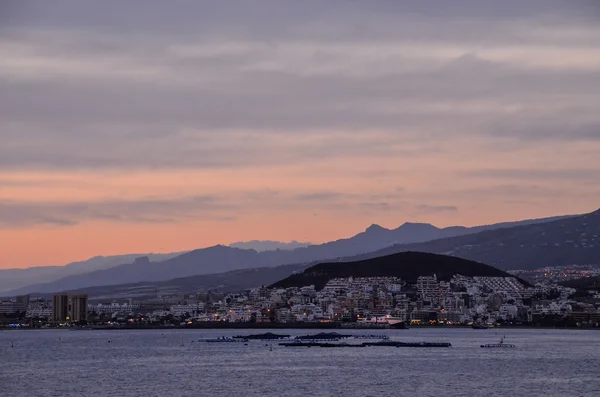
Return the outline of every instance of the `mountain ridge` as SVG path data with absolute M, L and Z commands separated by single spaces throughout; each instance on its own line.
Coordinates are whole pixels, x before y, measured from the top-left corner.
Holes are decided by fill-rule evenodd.
M 250 240 L 248 241 L 242 241 L 229 244 L 228 246 L 234 248 L 249 249 L 253 249 L 258 252 L 271 251 L 278 250 L 292 250 L 297 248 L 304 247 L 311 245 L 313 243 L 305 242 L 301 242 L 294 240 L 289 242 L 285 242 L 269 240 Z
M 424 242 L 407 244 L 397 244 L 365 254 L 342 258 L 342 260 L 360 260 L 407 251 L 415 251 L 449 255 L 485 263 L 503 270 L 532 269 L 548 266 L 557 266 L 575 264 L 600 264 L 600 209 L 591 213 L 544 222 L 519 225 L 507 228 L 490 229 L 473 234 L 467 234 Z
M 287 264 L 309 264 L 318 261 L 325 261 L 362 255 L 397 246 L 398 241 L 411 242 L 427 241 L 442 237 L 477 233 L 481 229 L 496 229 L 516 224 L 543 223 L 574 216 L 563 216 L 513 222 L 468 228 L 464 227 L 452 227 L 441 229 L 427 223 L 405 223 L 395 229 L 387 229 L 377 225 L 372 225 L 355 236 L 318 245 L 297 248 L 290 251 L 283 250 L 258 252 L 254 250 L 242 250 L 221 245 L 193 250 L 160 262 L 151 262 L 141 266 L 135 263 L 128 263 L 110 268 L 67 277 L 47 283 L 39 283 L 5 292 L 12 295 L 36 292 L 52 292 L 104 285 L 114 285 L 144 281 L 163 281 L 175 278 L 207 274 L 216 274 L 236 270 L 264 267 L 270 267 Z

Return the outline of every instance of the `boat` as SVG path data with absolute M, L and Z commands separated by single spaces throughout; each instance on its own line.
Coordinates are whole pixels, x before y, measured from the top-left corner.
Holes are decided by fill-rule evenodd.
M 407 329 L 409 328 L 406 323 L 407 322 L 401 321 L 400 322 L 390 323 L 389 324 L 390 328 L 397 329 Z
M 482 322 L 477 322 L 479 323 L 473 322 L 472 327 L 474 329 L 487 329 L 489 328 L 487 324 Z
M 393 317 L 389 315 L 384 316 L 367 318 L 360 318 L 356 324 L 365 327 L 384 328 L 407 329 L 406 323 L 402 318 L 398 317 Z
M 496 344 L 488 344 L 480 345 L 481 348 L 515 348 L 516 346 L 512 344 L 508 344 L 504 343 L 504 337 L 502 337 L 501 339 L 500 337 L 500 342 Z

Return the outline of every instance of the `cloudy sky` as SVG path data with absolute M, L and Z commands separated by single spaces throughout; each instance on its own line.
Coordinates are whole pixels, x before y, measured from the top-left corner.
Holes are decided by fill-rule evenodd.
M 319 242 L 350 236 L 375 223 L 394 228 L 406 221 L 428 221 L 439 226 L 469 225 L 590 211 L 600 208 L 600 4 L 593 0 L 436 1 L 360 0 L 121 1 L 3 0 L 0 9 L 0 267 L 59 264 L 100 254 L 176 251 L 248 239 L 297 240 Z

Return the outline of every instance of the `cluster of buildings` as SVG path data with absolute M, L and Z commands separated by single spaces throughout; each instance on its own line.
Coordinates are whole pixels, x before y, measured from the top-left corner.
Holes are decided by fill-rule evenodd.
M 322 289 L 309 286 L 280 289 L 257 288 L 238 293 L 225 293 L 214 291 L 185 294 L 160 295 L 149 299 L 102 303 L 91 303 L 85 294 L 55 294 L 51 301 L 37 298 L 19 297 L 12 302 L 0 304 L 0 311 L 18 307 L 25 315 L 31 325 L 53 326 L 76 323 L 91 323 L 102 326 L 192 326 L 209 322 L 303 323 L 308 322 L 340 322 L 347 326 L 364 327 L 393 325 L 397 323 L 465 325 L 475 323 L 539 324 L 549 321 L 596 326 L 600 321 L 600 291 L 593 292 L 583 299 L 574 298 L 575 290 L 547 282 L 528 287 L 515 277 L 466 277 L 458 275 L 447 281 L 440 280 L 434 275 L 430 277 L 420 277 L 413 283 L 394 277 L 338 278 L 329 280 Z
M 87 294 L 55 294 L 50 301 L 42 298 L 32 298 L 28 295 L 23 296 L 19 296 L 12 300 L 0 302 L 0 325 L 19 326 L 27 327 L 34 325 L 38 325 L 43 322 L 46 325 L 69 325 L 86 322 L 88 318 L 88 298 Z M 35 324 L 31 322 L 31 318 L 37 320 Z M 22 321 L 27 318 L 29 321 Z

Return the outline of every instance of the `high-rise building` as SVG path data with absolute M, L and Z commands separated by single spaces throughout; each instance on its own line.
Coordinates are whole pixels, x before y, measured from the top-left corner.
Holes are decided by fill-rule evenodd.
M 87 320 L 88 306 L 88 294 L 57 294 L 53 296 L 53 320 L 56 322 L 60 322 L 69 321 L 76 322 L 84 320 Z
M 70 300 L 70 306 L 69 304 L 71 321 L 77 322 L 87 320 L 88 306 L 88 294 L 74 294 L 69 296 Z
M 56 322 L 63 322 L 69 320 L 69 294 L 55 294 L 53 297 L 53 320 Z

